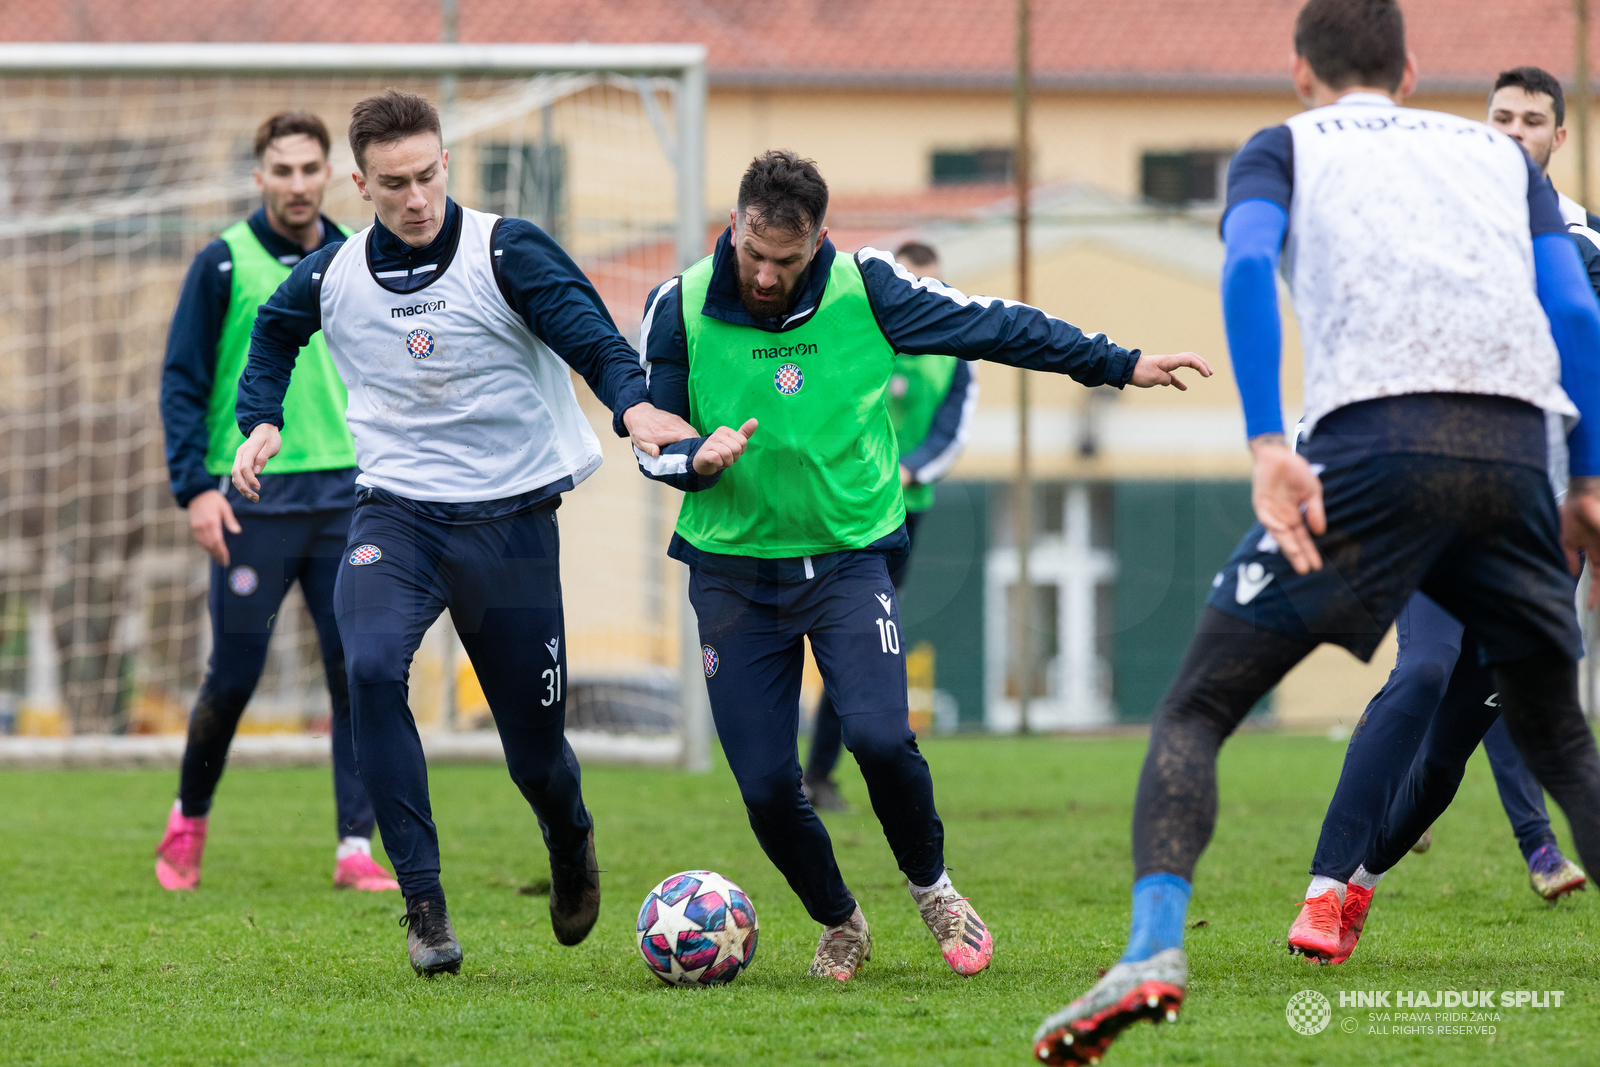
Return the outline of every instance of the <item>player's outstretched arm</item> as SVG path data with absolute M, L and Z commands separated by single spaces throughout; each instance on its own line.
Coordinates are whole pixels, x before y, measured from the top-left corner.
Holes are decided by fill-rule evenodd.
M 1185 367 L 1197 370 L 1202 377 L 1210 377 L 1213 373 L 1209 364 L 1192 351 L 1167 355 L 1141 354 L 1137 359 L 1129 384 L 1142 388 L 1158 386 L 1171 386 L 1186 392 L 1187 386 L 1174 372 L 1179 368 Z
M 649 402 L 640 402 L 623 411 L 622 420 L 634 448 L 648 456 L 655 457 L 660 456 L 662 447 L 697 437 L 697 432 L 685 419 L 674 413 L 657 408 Z
M 497 223 L 494 232 L 494 270 L 503 297 L 529 328 L 586 381 L 597 397 L 614 413 L 613 426 L 619 436 L 629 436 L 635 449 L 648 458 L 658 458 L 662 447 L 697 435 L 681 415 L 653 402 L 644 365 L 632 346 L 622 337 L 593 284 L 559 244 L 530 222 L 507 218 Z
M 873 308 L 885 336 L 898 352 L 909 354 L 945 354 L 968 360 L 982 359 L 1026 369 L 1065 374 L 1084 385 L 1123 387 L 1133 380 L 1141 353 L 1123 348 L 1099 333 L 1087 334 L 1079 328 L 1030 305 L 986 296 L 969 296 L 935 279 L 915 277 L 883 250 L 865 248 L 855 255 Z M 1204 367 L 1204 362 L 1168 362 L 1159 374 L 1154 363 L 1137 384 L 1145 386 L 1175 384 L 1170 372 L 1181 366 Z M 1176 357 L 1152 357 L 1170 361 Z
M 232 484 L 246 497 L 253 502 L 259 501 L 260 484 L 259 477 L 269 460 L 281 450 L 282 444 L 280 430 L 275 424 L 263 422 L 254 427 L 249 436 L 236 452 L 231 475 Z

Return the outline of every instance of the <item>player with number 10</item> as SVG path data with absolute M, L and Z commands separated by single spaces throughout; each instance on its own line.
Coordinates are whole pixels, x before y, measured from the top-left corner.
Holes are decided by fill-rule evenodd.
M 654 403 L 708 433 L 638 457 L 646 474 L 687 492 L 668 554 L 688 565 L 713 716 L 758 840 L 823 930 L 810 974 L 847 981 L 871 955 L 867 922 L 840 874 L 826 830 L 802 791 L 796 745 L 804 638 L 809 640 L 881 824 L 925 923 L 952 969 L 970 976 L 989 965 L 993 935 L 948 877 L 929 769 L 909 728 L 901 617 L 888 563 L 908 549 L 896 437 L 885 398 L 897 354 L 938 353 L 1069 375 L 1087 385 L 1182 385 L 1172 373 L 1180 366 L 1211 372 L 1196 355 L 1142 356 L 1018 302 L 964 295 L 931 278 L 917 278 L 882 250 L 839 254 L 826 236 L 827 187 L 815 164 L 784 151 L 769 151 L 751 163 L 714 254 L 657 287 L 647 299 L 641 342 Z

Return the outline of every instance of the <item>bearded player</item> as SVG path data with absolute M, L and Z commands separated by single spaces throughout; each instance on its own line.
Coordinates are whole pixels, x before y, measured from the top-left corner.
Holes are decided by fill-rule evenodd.
M 945 871 L 943 837 L 928 767 L 909 728 L 905 665 L 892 569 L 909 546 L 894 424 L 884 400 L 900 354 L 938 353 L 1069 375 L 1085 385 L 1183 386 L 1173 374 L 1181 366 L 1211 372 L 1195 354 L 1143 356 L 1023 304 L 960 293 L 931 278 L 919 278 L 877 249 L 839 254 L 827 237 L 828 189 L 815 164 L 788 151 L 770 151 L 754 160 L 740 182 L 737 205 L 711 256 L 657 287 L 647 300 L 641 343 L 656 407 L 684 416 L 707 435 L 638 456 L 645 473 L 687 491 L 668 553 L 688 566 L 713 717 L 757 840 L 822 929 L 810 975 L 847 982 L 871 956 L 867 919 L 840 874 L 826 829 L 802 791 L 796 747 L 804 638 L 809 641 L 840 718 L 844 744 L 858 761 L 874 809 L 920 914 L 952 970 L 970 976 L 989 966 L 993 936 Z
M 1122 1029 L 1140 1018 L 1175 1019 L 1188 985 L 1183 933 L 1194 868 L 1215 827 L 1217 750 L 1260 698 L 1324 640 L 1368 659 L 1410 595 L 1419 589 L 1478 635 L 1482 659 L 1492 667 L 1508 730 L 1530 769 L 1565 811 L 1585 864 L 1600 862 L 1600 757 L 1579 705 L 1576 664 L 1583 642 L 1574 608 L 1576 551 L 1600 547 L 1600 365 L 1600 312 L 1548 181 L 1516 141 L 1482 123 L 1399 105 L 1416 83 L 1400 10 L 1391 0 L 1312 0 L 1298 12 L 1293 82 L 1311 109 L 1253 137 L 1232 161 L 1223 231 L 1227 252 L 1222 281 L 1224 315 L 1254 461 L 1253 502 L 1258 519 L 1219 575 L 1177 678 L 1158 709 L 1135 801 L 1133 917 L 1126 953 L 1089 992 L 1043 1022 L 1035 1036 L 1034 1056 L 1047 1064 L 1097 1061 Z M 1274 274 L 1284 256 L 1304 345 L 1306 436 L 1297 455 L 1284 438 L 1278 374 L 1281 336 Z M 1582 417 L 1569 435 L 1571 488 L 1559 512 L 1548 482 L 1546 413 Z
M 550 915 L 554 935 L 565 946 L 583 941 L 598 917 L 600 895 L 591 817 L 581 795 L 579 764 L 563 736 L 567 680 L 556 511 L 562 498 L 601 464 L 600 446 L 578 406 L 568 368 L 576 369 L 615 414 L 614 429 L 645 451 L 693 432 L 684 422 L 651 408 L 636 353 L 619 334 L 593 287 L 558 245 L 532 224 L 462 208 L 446 196 L 447 160 L 437 111 L 422 96 L 390 90 L 357 103 L 349 130 L 357 188 L 375 206 L 376 221 L 342 245 L 307 257 L 260 311 L 239 393 L 238 420 L 248 437 L 236 455 L 233 482 L 248 498 L 260 493 L 260 475 L 294 427 L 282 405 L 302 348 L 319 328 L 350 394 L 347 415 L 358 457 L 357 506 L 334 597 L 346 653 L 357 757 L 407 906 L 408 953 L 418 975 L 459 971 L 463 953 L 448 917 L 423 751 L 407 701 L 408 665 L 426 630 L 446 607 L 481 682 L 504 747 L 509 773 L 538 817 L 551 865 Z
M 375 816 L 356 765 L 342 645 L 334 616 L 333 589 L 355 501 L 355 449 L 344 419 L 346 393 L 319 334 L 309 340 L 299 376 L 283 402 L 295 427 L 284 436 L 282 452 L 254 501 L 232 491 L 227 479 L 241 437 L 235 422 L 235 397 L 257 311 L 306 255 L 341 243 L 347 234 L 319 211 L 331 172 L 328 132 L 322 120 L 307 112 L 284 112 L 268 118 L 255 133 L 256 178 L 263 206 L 201 250 L 188 273 L 169 335 L 160 396 L 172 490 L 179 504 L 187 508 L 193 537 L 212 557 L 209 602 L 213 652 L 190 720 L 178 791 L 156 859 L 157 880 L 168 890 L 193 890 L 199 883 L 210 808 L 238 723 L 262 674 L 274 620 L 291 585 L 298 581 L 317 631 L 329 693 L 337 827 L 334 885 L 362 890 L 391 890 L 399 886 L 370 856 Z

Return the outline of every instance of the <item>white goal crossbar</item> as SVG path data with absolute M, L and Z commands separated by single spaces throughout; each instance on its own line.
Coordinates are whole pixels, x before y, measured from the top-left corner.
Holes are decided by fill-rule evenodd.
M 668 153 L 677 165 L 679 262 L 685 268 L 701 257 L 704 241 L 704 182 L 706 81 L 705 46 L 698 44 L 376 44 L 202 43 L 126 44 L 78 43 L 0 44 L 0 77 L 37 75 L 50 76 L 356 75 L 499 75 L 507 77 L 600 72 L 636 77 L 664 76 L 675 79 L 682 95 L 676 110 L 676 135 Z

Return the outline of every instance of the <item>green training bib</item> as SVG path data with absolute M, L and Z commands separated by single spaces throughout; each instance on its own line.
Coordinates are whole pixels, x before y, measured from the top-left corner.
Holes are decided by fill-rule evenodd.
M 691 422 L 704 435 L 724 425 L 737 429 L 752 416 L 761 423 L 744 454 L 712 488 L 684 496 L 677 533 L 702 551 L 769 558 L 790 558 L 865 547 L 902 525 L 905 511 L 898 475 L 898 450 L 885 396 L 896 355 L 876 323 L 858 266 L 852 256 L 837 254 L 820 305 L 806 324 L 778 333 L 723 322 L 702 313 L 713 270 L 710 256 L 682 274 L 682 304 L 688 355 Z
M 889 385 L 887 403 L 901 456 L 909 454 L 922 444 L 931 429 L 934 417 L 949 391 L 957 363 L 954 357 L 932 354 L 928 355 L 898 355 Z M 934 485 L 917 484 L 904 489 L 907 511 L 922 512 L 932 506 L 934 499 Z
M 227 314 L 217 348 L 215 375 L 207 413 L 209 443 L 206 458 L 207 473 L 219 476 L 231 473 L 235 452 L 244 439 L 236 425 L 237 384 L 245 366 L 257 310 L 290 275 L 292 268 L 281 263 L 266 250 L 245 221 L 240 221 L 221 234 L 232 255 L 231 290 Z M 345 421 L 347 394 L 319 331 L 299 353 L 284 401 L 283 448 L 271 463 L 272 474 L 349 468 L 356 466 L 355 446 Z

